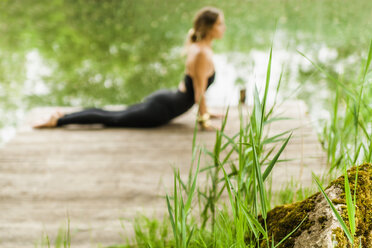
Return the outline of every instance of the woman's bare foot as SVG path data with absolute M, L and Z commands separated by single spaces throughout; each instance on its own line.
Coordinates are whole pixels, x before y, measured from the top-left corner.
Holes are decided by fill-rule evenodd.
M 52 114 L 49 118 L 49 119 L 46 120 L 33 125 L 33 128 L 52 128 L 57 126 L 58 119 L 65 115 L 59 111 L 56 111 L 56 112 Z

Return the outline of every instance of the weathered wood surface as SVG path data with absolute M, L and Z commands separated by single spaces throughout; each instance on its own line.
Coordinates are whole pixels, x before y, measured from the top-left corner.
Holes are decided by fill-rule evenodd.
M 163 195 L 172 188 L 173 173 L 172 165 L 179 167 L 182 174 L 186 175 L 190 165 L 195 109 L 176 119 L 168 125 L 152 129 L 104 129 L 93 127 L 76 127 L 39 130 L 32 130 L 28 124 L 54 108 L 40 108 L 32 110 L 25 125 L 20 128 L 15 138 L 0 149 L 0 247 L 30 247 L 40 240 L 43 230 L 47 233 L 50 239 L 54 240 L 59 228 L 66 225 L 66 215 L 69 214 L 73 247 L 97 247 L 98 244 L 109 245 L 121 243 L 132 234 L 132 221 L 137 213 L 160 216 L 167 210 Z M 276 133 L 295 128 L 294 135 L 280 159 L 296 159 L 278 164 L 273 173 L 273 189 L 278 190 L 293 177 L 305 186 L 311 184 L 311 171 L 321 172 L 325 170 L 325 158 L 306 112 L 306 107 L 301 101 L 284 103 L 277 112 L 294 119 L 271 124 L 270 133 Z M 235 134 L 239 128 L 238 108 L 231 108 L 227 126 L 227 134 Z M 215 136 L 214 132 L 198 132 L 198 143 L 203 144 L 208 148 L 213 148 Z M 125 226 L 123 230 L 121 223 Z

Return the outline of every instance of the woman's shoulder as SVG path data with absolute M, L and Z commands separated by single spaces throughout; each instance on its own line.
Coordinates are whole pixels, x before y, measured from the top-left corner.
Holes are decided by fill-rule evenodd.
M 195 75 L 195 68 L 208 74 L 212 69 L 213 65 L 213 61 L 211 52 L 206 48 L 197 44 L 196 44 L 192 47 L 190 47 L 186 61 L 186 72 L 190 75 Z
M 191 44 L 188 50 L 188 57 L 193 60 L 197 60 L 204 59 L 210 60 L 212 56 L 211 50 L 207 48 L 202 46 L 199 46 L 195 44 L 192 45 Z

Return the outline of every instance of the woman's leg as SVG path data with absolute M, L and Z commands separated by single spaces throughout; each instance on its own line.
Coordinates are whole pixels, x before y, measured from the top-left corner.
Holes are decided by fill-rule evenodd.
M 109 127 L 151 127 L 158 126 L 164 124 L 168 121 L 167 112 L 166 108 L 163 105 L 153 101 L 145 102 L 133 105 L 124 110 L 120 111 L 108 111 L 96 108 L 88 109 L 74 113 L 68 114 L 58 119 L 57 126 L 61 126 L 69 124 L 102 124 Z
M 60 126 L 70 124 L 103 124 L 103 123 L 107 117 L 114 114 L 114 112 L 111 112 L 96 108 L 89 108 L 91 109 L 87 109 L 80 111 L 64 115 L 64 116 L 58 119 L 57 126 Z

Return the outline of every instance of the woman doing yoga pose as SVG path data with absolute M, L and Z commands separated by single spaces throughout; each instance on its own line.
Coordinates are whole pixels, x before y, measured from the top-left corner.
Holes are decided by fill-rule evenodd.
M 210 130 L 214 128 L 210 124 L 209 118 L 220 117 L 222 115 L 213 115 L 208 113 L 204 94 L 206 90 L 213 82 L 215 78 L 215 72 L 212 57 L 213 53 L 212 48 L 212 40 L 222 38 L 225 31 L 224 16 L 221 10 L 211 7 L 205 7 L 198 12 L 194 19 L 193 27 L 189 32 L 186 47 L 187 59 L 184 80 L 180 83 L 177 91 L 167 90 L 159 90 L 145 98 L 143 102 L 130 106 L 124 110 L 120 111 L 109 111 L 93 108 L 65 115 L 58 112 L 52 115 L 47 121 L 40 124 L 34 125 L 34 128 L 55 127 L 71 124 L 102 124 L 108 127 L 154 127 L 168 123 L 170 120 L 184 113 L 192 107 L 194 103 L 198 103 L 199 107 L 198 114 L 198 122 L 202 129 Z

